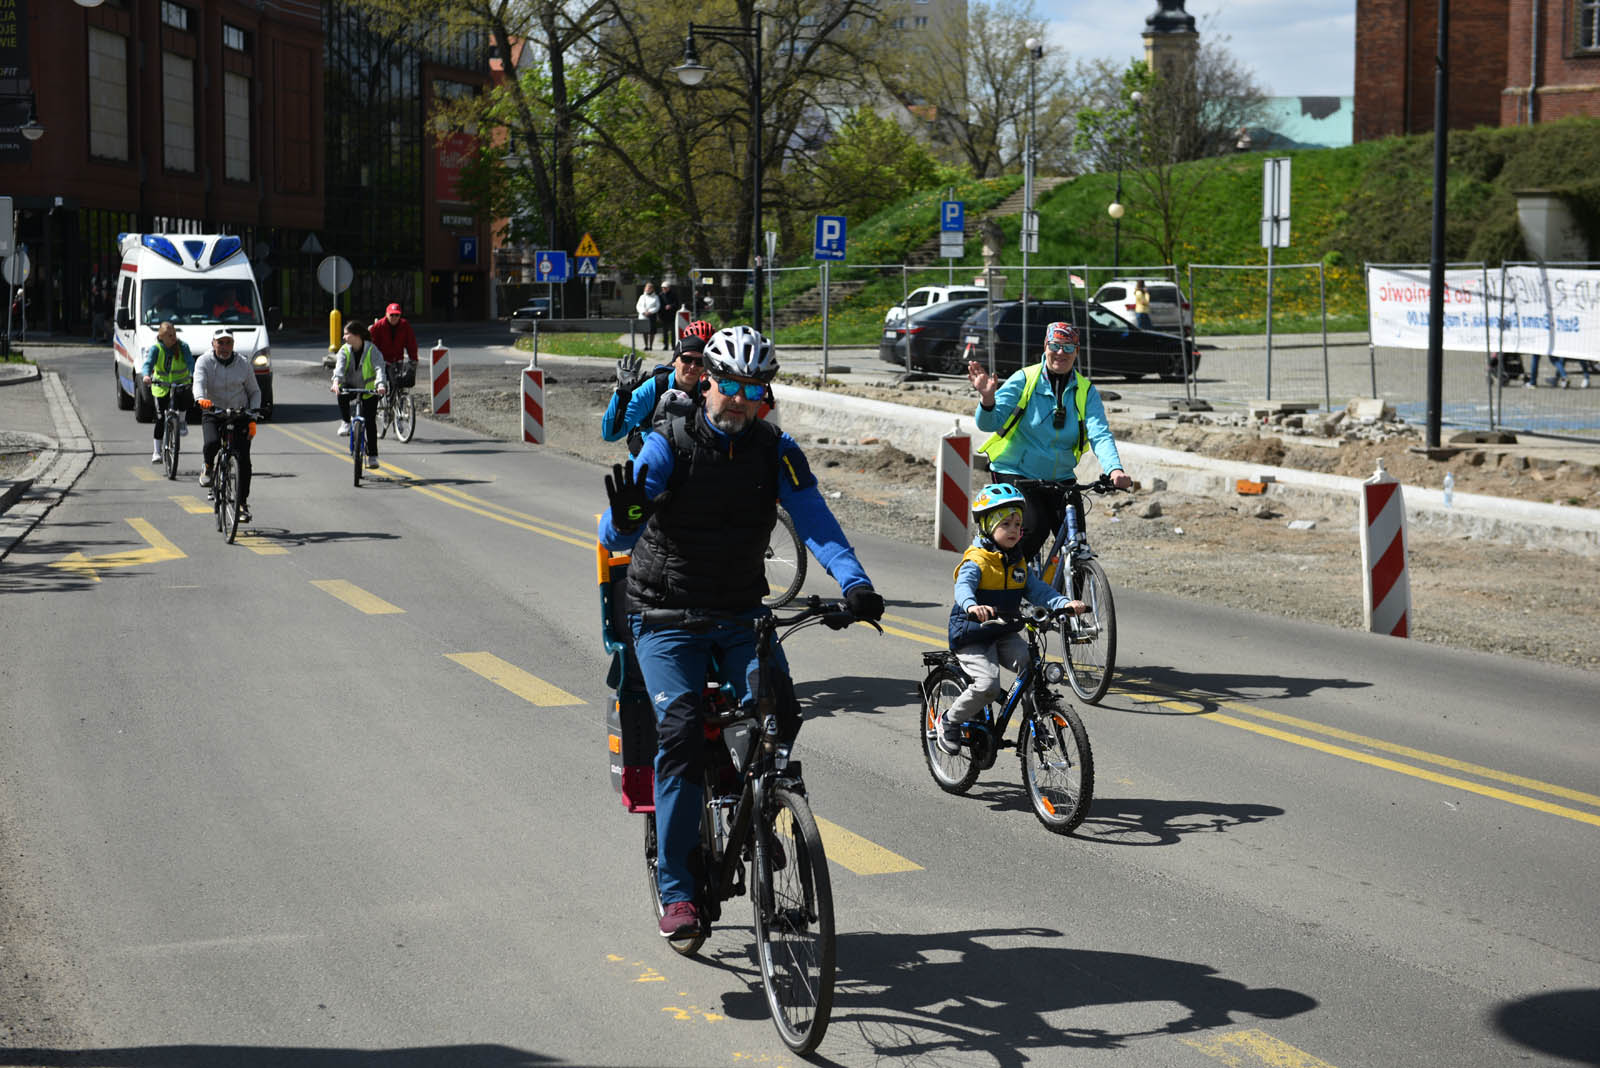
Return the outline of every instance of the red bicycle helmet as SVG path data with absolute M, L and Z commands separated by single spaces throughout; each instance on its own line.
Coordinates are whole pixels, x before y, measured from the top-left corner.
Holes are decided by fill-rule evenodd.
M 674 346 L 674 354 L 681 354 L 685 352 L 703 352 L 707 342 L 716 330 L 710 323 L 703 320 L 697 320 L 688 324 L 680 335 Z

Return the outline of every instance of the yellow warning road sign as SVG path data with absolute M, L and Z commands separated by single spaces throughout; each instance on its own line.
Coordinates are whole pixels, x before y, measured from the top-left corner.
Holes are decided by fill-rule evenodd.
M 594 241 L 589 233 L 585 233 L 582 238 L 575 252 L 575 257 L 598 257 L 600 253 Z

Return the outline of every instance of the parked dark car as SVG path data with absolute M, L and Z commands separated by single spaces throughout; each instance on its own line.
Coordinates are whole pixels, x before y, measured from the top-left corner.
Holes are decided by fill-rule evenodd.
M 1096 302 L 1028 301 L 1026 341 L 1022 337 L 1022 302 L 1012 301 L 994 305 L 995 324 L 996 373 L 1008 374 L 1041 357 L 1045 326 L 1052 321 L 1070 321 L 1078 327 L 1081 342 L 1076 367 L 1092 378 L 1118 375 L 1131 380 L 1155 374 L 1165 381 L 1183 381 L 1185 373 L 1184 339 L 1178 335 L 1137 328 Z M 988 314 L 981 307 L 964 324 L 964 338 L 975 338 L 971 358 L 983 364 L 987 361 L 989 341 Z M 1199 351 L 1190 352 L 1187 373 L 1196 374 L 1200 359 Z
M 984 299 L 959 299 L 933 304 L 913 311 L 909 318 L 898 323 L 885 326 L 880 343 L 880 360 L 905 368 L 909 349 L 912 369 L 949 373 L 963 373 L 965 365 L 961 356 L 964 343 L 963 322 L 986 305 Z

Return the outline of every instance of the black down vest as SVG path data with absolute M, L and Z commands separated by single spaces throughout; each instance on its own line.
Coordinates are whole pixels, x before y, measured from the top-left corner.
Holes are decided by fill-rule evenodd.
M 631 611 L 652 608 L 740 611 L 756 609 L 768 591 L 765 575 L 765 555 L 776 520 L 780 431 L 757 419 L 747 431 L 725 443 L 704 424 L 700 409 L 673 417 L 657 430 L 665 435 L 675 455 L 675 467 L 664 495 L 633 552 L 627 581 Z

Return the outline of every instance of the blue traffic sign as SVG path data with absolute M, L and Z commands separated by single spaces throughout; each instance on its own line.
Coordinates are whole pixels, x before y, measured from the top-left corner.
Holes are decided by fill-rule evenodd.
M 940 212 L 940 228 L 942 232 L 964 232 L 964 203 L 960 201 L 942 201 Z
M 566 283 L 569 278 L 569 265 L 566 252 L 558 250 L 538 251 L 535 256 L 535 281 L 541 283 Z
M 814 259 L 843 261 L 846 255 L 846 218 L 842 216 L 816 216 L 814 247 Z
M 476 264 L 478 260 L 478 238 L 474 236 L 458 236 L 458 263 Z
M 578 278 L 593 279 L 598 276 L 598 256 L 576 256 L 576 274 Z

